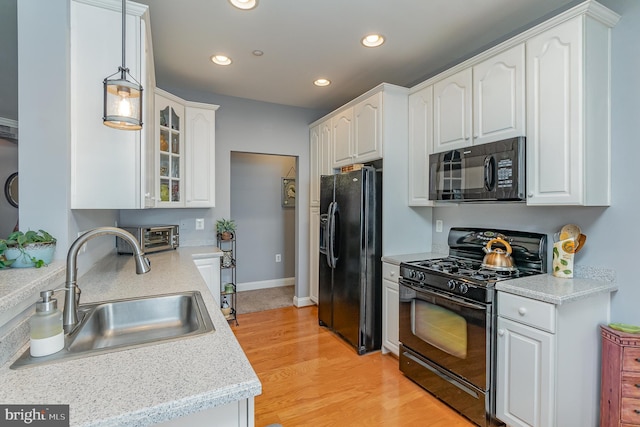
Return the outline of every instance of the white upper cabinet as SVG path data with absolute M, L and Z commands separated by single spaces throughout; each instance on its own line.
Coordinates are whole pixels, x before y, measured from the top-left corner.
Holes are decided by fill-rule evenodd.
M 189 102 L 156 88 L 155 106 L 156 116 L 156 186 L 157 200 L 156 207 L 180 208 L 185 207 L 215 207 L 215 113 L 218 107 L 217 105 Z
M 310 156 L 309 175 L 310 173 L 310 206 L 319 206 L 320 188 L 320 124 L 310 129 L 310 144 L 309 148 Z
M 474 131 L 473 144 L 481 144 L 498 140 L 525 135 L 525 44 L 520 44 L 474 66 L 473 71 L 473 125 Z
M 185 167 L 185 188 L 186 196 L 185 207 L 215 207 L 215 116 L 218 106 L 202 104 L 188 103 L 185 109 L 185 134 L 186 138 L 185 145 L 186 150 Z
M 433 94 L 434 106 L 434 152 L 440 152 L 463 147 L 471 144 L 472 118 L 472 68 L 467 68 L 434 84 Z
M 382 126 L 383 120 L 383 91 L 377 91 L 354 105 L 344 109 L 331 117 L 331 124 L 332 130 L 331 135 L 332 159 L 331 168 L 338 168 L 355 163 L 364 163 L 382 158 L 383 146 Z
M 330 152 L 331 146 L 331 120 L 329 119 L 315 126 L 310 129 L 310 206 L 319 206 L 320 200 L 320 179 L 321 175 L 328 175 L 332 173 Z
M 360 162 L 382 158 L 382 92 L 378 92 L 354 106 L 354 162 Z
M 353 108 L 348 108 L 331 118 L 331 130 L 332 152 L 333 157 L 332 166 L 336 168 L 353 163 L 353 157 L 352 152 L 353 148 Z
M 413 206 L 433 206 L 434 202 L 429 200 L 429 156 L 433 151 L 433 87 L 429 86 L 409 96 L 409 137 L 408 150 L 409 198 L 408 205 Z
M 157 147 L 156 164 L 157 177 L 156 182 L 157 188 L 156 192 L 158 196 L 157 207 L 184 207 L 184 167 L 185 163 L 184 134 L 184 124 L 185 114 L 184 105 L 170 96 L 157 94 L 155 98 L 156 122 L 156 143 Z
M 71 149 L 71 195 L 70 208 L 75 209 L 137 209 L 149 206 L 151 190 L 147 186 L 146 174 L 149 168 L 147 152 L 147 134 L 153 135 L 153 122 L 148 122 L 152 109 L 146 98 L 143 104 L 143 129 L 139 131 L 122 131 L 103 125 L 103 79 L 116 72 L 122 63 L 122 44 L 119 37 L 113 37 L 114 28 L 120 31 L 122 23 L 121 1 L 95 0 L 90 2 L 70 1 L 70 43 L 71 125 L 70 129 Z M 147 7 L 131 3 L 127 9 L 126 25 L 127 29 L 126 64 L 132 76 L 141 83 L 144 89 L 143 96 L 149 90 L 154 91 L 153 64 L 149 54 L 150 32 Z
M 611 21 L 607 23 L 586 14 L 575 17 L 528 40 L 526 44 L 527 95 L 527 205 L 583 205 L 606 206 L 610 205 L 610 159 L 611 155 L 610 126 L 610 34 Z

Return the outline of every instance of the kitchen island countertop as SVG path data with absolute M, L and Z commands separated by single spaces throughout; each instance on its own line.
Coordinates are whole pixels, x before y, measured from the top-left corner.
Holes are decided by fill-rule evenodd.
M 27 349 L 26 344 L 0 368 L 0 401 L 4 404 L 70 404 L 70 426 L 147 426 L 229 403 L 251 398 L 261 393 L 260 382 L 194 263 L 194 259 L 221 256 L 220 250 L 213 247 L 182 247 L 176 250 L 150 254 L 151 272 L 136 276 L 133 256 L 108 255 L 77 281 L 82 291 L 81 303 L 195 290 L 201 292 L 215 328 L 214 332 L 193 337 L 78 359 L 14 370 L 9 369 L 10 364 Z M 65 299 L 61 291 L 56 296 L 60 302 Z

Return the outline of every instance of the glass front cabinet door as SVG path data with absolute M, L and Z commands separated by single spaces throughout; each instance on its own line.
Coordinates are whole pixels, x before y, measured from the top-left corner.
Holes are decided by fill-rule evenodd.
M 156 93 L 155 98 L 155 107 L 157 124 L 156 137 L 156 163 L 156 169 L 157 173 L 156 184 L 158 207 L 177 207 L 184 206 L 184 106 L 169 98 Z

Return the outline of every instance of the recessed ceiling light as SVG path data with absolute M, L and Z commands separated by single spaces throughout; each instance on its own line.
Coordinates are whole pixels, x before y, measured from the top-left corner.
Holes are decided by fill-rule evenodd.
M 252 54 L 255 56 L 261 56 L 265 53 L 263 51 L 259 50 L 253 50 Z
M 211 57 L 211 61 L 219 65 L 229 65 L 233 62 L 232 61 L 228 56 L 217 54 L 219 55 L 214 55 Z
M 321 78 L 314 81 L 314 85 L 321 87 L 327 86 L 331 84 L 331 81 L 327 79 Z
M 383 44 L 385 40 L 383 36 L 378 34 L 369 34 L 364 37 L 361 41 L 362 44 L 366 47 L 377 47 Z
M 235 7 L 239 9 L 245 10 L 249 10 L 254 8 L 257 7 L 258 1 L 259 0 L 229 0 L 230 3 Z

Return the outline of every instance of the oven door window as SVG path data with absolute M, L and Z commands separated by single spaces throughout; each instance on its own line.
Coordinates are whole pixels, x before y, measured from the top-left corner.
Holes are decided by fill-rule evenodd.
M 467 322 L 464 317 L 450 310 L 431 303 L 416 299 L 414 299 L 413 315 L 413 334 L 424 341 L 455 357 L 463 359 L 467 358 Z
M 402 345 L 456 375 L 485 390 L 488 386 L 486 372 L 488 356 L 491 346 L 489 335 L 491 331 L 491 306 L 483 305 L 452 299 L 447 296 L 403 285 L 401 278 L 399 312 L 399 337 Z

